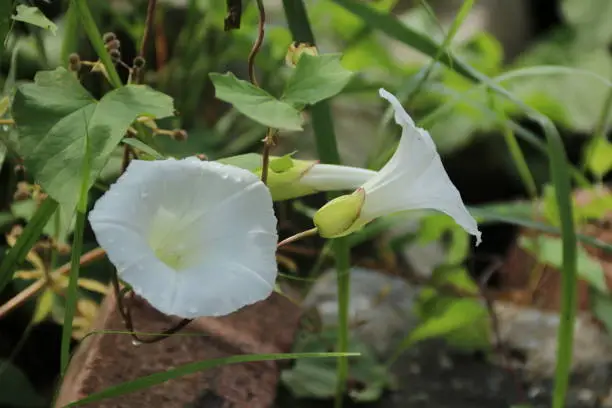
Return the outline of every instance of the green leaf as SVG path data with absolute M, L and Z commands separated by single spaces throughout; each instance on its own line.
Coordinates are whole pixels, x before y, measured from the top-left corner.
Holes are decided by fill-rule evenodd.
M 0 360 L 0 391 L 0 405 L 18 408 L 33 408 L 45 406 L 45 401 L 42 397 L 38 395 L 36 391 L 24 373 L 18 368 L 8 361 Z
M 335 395 L 337 384 L 336 361 L 329 359 L 299 359 L 292 368 L 282 372 L 281 380 L 296 398 L 329 398 Z M 388 370 L 380 362 L 371 348 L 354 336 L 350 341 L 349 351 L 360 353 L 360 358 L 350 360 L 349 368 L 350 378 L 362 384 L 363 388 L 358 391 L 353 389 L 350 394 L 353 399 L 360 402 L 369 402 L 378 400 L 385 388 L 392 384 L 393 380 Z M 314 334 L 304 332 L 299 335 L 293 347 L 293 351 L 303 353 L 332 348 L 337 340 L 337 332 L 333 330 L 327 330 L 320 333 Z
M 287 171 L 294 167 L 294 163 L 292 157 L 294 153 L 289 154 L 271 159 L 269 165 L 271 170 L 277 173 L 282 173 Z
M 540 236 L 536 238 L 524 236 L 520 238 L 519 245 L 530 252 L 535 256 L 537 256 L 539 261 L 560 270 L 562 264 L 562 241 L 558 238 Z M 608 288 L 605 279 L 603 268 L 601 263 L 591 257 L 582 246 L 579 245 L 577 254 L 578 270 L 578 276 L 596 289 L 607 294 Z
M 435 312 L 433 316 L 426 316 L 426 320 L 414 329 L 399 345 L 391 360 L 393 361 L 405 350 L 416 343 L 430 338 L 447 336 L 462 328 L 468 327 L 473 324 L 478 320 L 487 319 L 487 312 L 485 307 L 477 300 L 465 298 L 441 298 L 444 302 L 440 305 L 436 304 L 433 309 Z M 435 297 L 434 302 L 439 303 Z
M 431 280 L 431 286 L 438 287 L 445 285 L 451 285 L 464 292 L 465 293 L 470 293 L 477 296 L 479 292 L 479 287 L 470 276 L 466 269 L 462 267 L 451 267 L 450 269 L 444 268 L 439 268 L 434 271 Z
M 90 395 L 80 400 L 71 403 L 65 406 L 65 408 L 82 405 L 88 403 L 99 401 L 110 397 L 114 397 L 150 387 L 159 384 L 163 383 L 171 379 L 206 370 L 225 365 L 241 363 L 264 361 L 296 359 L 309 358 L 323 358 L 359 356 L 359 353 L 287 353 L 285 354 L 264 354 L 236 355 L 222 358 L 212 359 L 187 364 L 161 372 L 156 373 L 110 387 L 104 390 Z
M 307 54 L 303 54 L 300 59 L 292 75 L 286 85 L 284 93 L 283 100 L 293 105 L 312 105 L 322 100 L 330 98 L 340 93 L 347 84 L 353 75 L 351 71 L 346 70 L 340 63 L 340 54 L 329 54 L 314 56 Z
M 260 154 L 252 153 L 248 153 L 246 154 L 238 155 L 219 159 L 215 160 L 221 163 L 235 166 L 249 171 L 254 172 L 262 166 L 262 157 Z
M 596 318 L 601 321 L 604 325 L 608 334 L 612 334 L 612 298 L 607 294 L 600 292 L 596 290 L 590 290 L 589 293 L 589 297 L 591 309 Z
M 600 180 L 612 169 L 612 144 L 605 137 L 594 137 L 589 143 L 586 149 L 587 165 L 589 170 Z
M 441 239 L 442 234 L 449 232 L 452 238 L 447 251 L 447 258 L 446 262 L 450 264 L 458 264 L 463 262 L 469 253 L 470 244 L 470 240 L 469 236 L 452 218 L 445 214 L 440 214 L 436 213 L 423 218 L 419 231 L 418 238 L 419 243 L 424 244 Z
M 278 100 L 263 90 L 246 81 L 240 80 L 231 73 L 225 74 L 213 73 L 209 74 L 215 88 L 216 97 L 221 100 L 232 104 L 235 108 L 246 116 L 266 126 L 273 128 L 289 130 L 302 130 L 302 119 L 300 113 L 289 104 Z
M 22 5 L 18 5 L 16 10 L 18 14 L 10 16 L 14 20 L 19 21 L 33 25 L 51 31 L 54 36 L 57 30 L 57 26 L 44 15 L 37 7 L 33 7 Z
M 45 289 L 42 294 L 38 297 L 36 307 L 32 319 L 32 324 L 37 324 L 45 320 L 47 316 L 51 313 L 55 299 L 55 294 L 52 289 Z
M 531 106 L 550 116 L 559 125 L 581 133 L 589 133 L 593 131 L 599 119 L 600 113 L 610 89 L 609 82 L 605 85 L 595 77 L 612 78 L 612 61 L 606 48 L 589 49 L 579 42 L 572 31 L 555 32 L 546 39 L 525 52 L 516 62 L 514 66 L 536 69 L 540 66 L 544 70 L 548 65 L 560 66 L 566 69 L 567 74 L 558 75 L 553 72 L 548 75 L 536 75 L 523 77 L 519 80 L 508 83 L 507 88 Z M 589 76 L 579 75 L 579 71 L 588 72 Z
M 0 99 L 0 117 L 3 117 L 7 111 L 10 105 L 10 100 L 8 96 L 5 96 Z
M 612 21 L 612 3 L 608 0 L 563 0 L 561 3 L 561 9 L 566 20 L 570 25 L 574 26 L 577 36 L 582 39 L 585 44 L 590 46 L 597 45 L 607 46 L 612 38 L 612 26 L 609 21 Z
M 80 193 L 84 155 L 88 139 L 91 162 L 86 186 L 90 187 L 132 122 L 140 115 L 157 118 L 171 116 L 173 112 L 172 98 L 142 85 L 129 85 L 109 92 L 98 102 L 86 91 L 70 72 L 61 67 L 55 70 L 39 72 L 35 78 L 35 83 L 18 86 L 13 105 L 13 113 L 20 135 L 19 151 L 24 158 L 26 166 L 50 196 L 73 210 Z
M 145 143 L 138 139 L 134 138 L 124 138 L 121 142 L 125 144 L 135 148 L 147 154 L 156 159 L 161 160 L 167 158 L 162 154 Z

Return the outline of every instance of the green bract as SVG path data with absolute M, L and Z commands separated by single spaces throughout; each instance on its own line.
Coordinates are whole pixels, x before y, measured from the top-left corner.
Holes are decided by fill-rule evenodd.
M 352 194 L 340 196 L 330 201 L 318 210 L 313 219 L 314 223 L 318 229 L 319 235 L 326 238 L 335 238 L 345 236 L 360 229 L 366 222 L 360 221 L 359 217 L 365 198 L 365 190 L 359 189 Z

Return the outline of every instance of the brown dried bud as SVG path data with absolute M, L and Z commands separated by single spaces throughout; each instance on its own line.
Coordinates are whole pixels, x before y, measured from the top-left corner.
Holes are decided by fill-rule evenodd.
M 24 181 L 22 181 L 17 183 L 17 189 L 14 195 L 14 199 L 18 201 L 26 199 L 30 197 L 32 192 L 32 188 L 30 184 Z
M 120 41 L 117 39 L 113 39 L 115 40 L 110 41 L 105 44 L 105 46 L 108 51 L 115 50 L 119 50 L 121 45 Z
M 105 44 L 109 42 L 117 39 L 116 34 L 112 32 L 108 32 L 103 35 L 103 41 Z
M 208 157 L 204 154 L 197 154 L 196 157 L 202 161 L 208 161 Z
M 121 53 L 120 51 L 116 49 L 113 49 L 109 51 L 109 53 L 114 64 L 120 61 L 121 59 Z
M 145 59 L 143 57 L 139 56 L 138 56 L 134 58 L 133 63 L 133 67 L 136 69 L 142 69 L 145 67 L 146 63 Z
M 81 63 L 80 56 L 75 53 L 71 53 L 69 57 L 69 70 L 75 72 L 76 72 L 80 71 L 81 67 Z
M 174 129 L 171 136 L 173 140 L 182 141 L 187 140 L 188 136 L 187 132 L 183 129 Z

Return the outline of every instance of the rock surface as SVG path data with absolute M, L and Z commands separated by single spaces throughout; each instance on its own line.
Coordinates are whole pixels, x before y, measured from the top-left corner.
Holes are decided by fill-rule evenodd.
M 96 334 L 89 337 L 80 345 L 72 360 L 55 407 L 62 407 L 66 404 L 118 384 L 188 363 L 240 354 L 289 352 L 299 317 L 299 309 L 286 299 L 274 293 L 270 298 L 227 316 L 219 318 L 202 318 L 194 321 L 180 333 L 195 333 L 195 335 L 175 335 L 157 343 L 134 345 L 130 336 L 123 334 Z M 185 376 L 139 391 L 87 405 L 96 408 L 117 408 L 160 407 L 168 408 L 201 407 L 265 408 L 273 405 L 279 374 L 279 363 L 271 361 L 230 365 Z M 176 324 L 176 320 L 161 314 L 141 299 L 134 299 L 132 305 L 134 321 L 138 331 L 147 332 L 160 332 Z M 109 296 L 103 304 L 95 330 L 125 330 L 113 296 Z
M 413 312 L 413 303 L 419 291 L 401 278 L 382 274 L 368 269 L 355 267 L 351 269 L 350 276 L 351 280 L 349 314 L 351 327 L 355 328 L 354 333 L 359 339 L 370 346 L 379 354 L 383 356 L 392 351 L 394 347 L 418 322 L 418 318 Z M 304 309 L 317 308 L 323 327 L 335 327 L 337 323 L 337 286 L 335 270 L 328 270 L 317 281 L 303 302 Z

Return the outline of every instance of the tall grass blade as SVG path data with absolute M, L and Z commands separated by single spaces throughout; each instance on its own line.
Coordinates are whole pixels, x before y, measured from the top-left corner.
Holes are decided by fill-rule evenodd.
M 80 400 L 68 404 L 64 408 L 79 406 L 112 397 L 116 397 L 122 395 L 163 383 L 169 380 L 190 374 L 210 369 L 224 365 L 262 361 L 285 360 L 303 358 L 321 358 L 344 357 L 358 356 L 358 353 L 288 353 L 286 354 L 267 354 L 239 355 L 190 363 L 165 371 L 138 378 L 138 379 L 120 384 L 99 392 L 90 395 Z
M 349 339 L 349 321 L 348 316 L 350 285 L 350 247 L 345 238 L 334 239 L 333 246 L 338 286 L 338 334 L 337 351 L 341 353 L 347 352 Z M 331 110 L 328 101 L 322 101 L 311 107 L 312 124 L 319 157 L 323 163 L 340 164 L 341 160 L 335 134 Z M 284 10 L 294 41 L 308 42 L 312 44 L 316 44 L 303 0 L 283 0 Z M 338 360 L 337 373 L 337 382 L 338 386 L 335 398 L 335 408 L 342 408 L 349 368 L 347 358 L 340 356 Z

